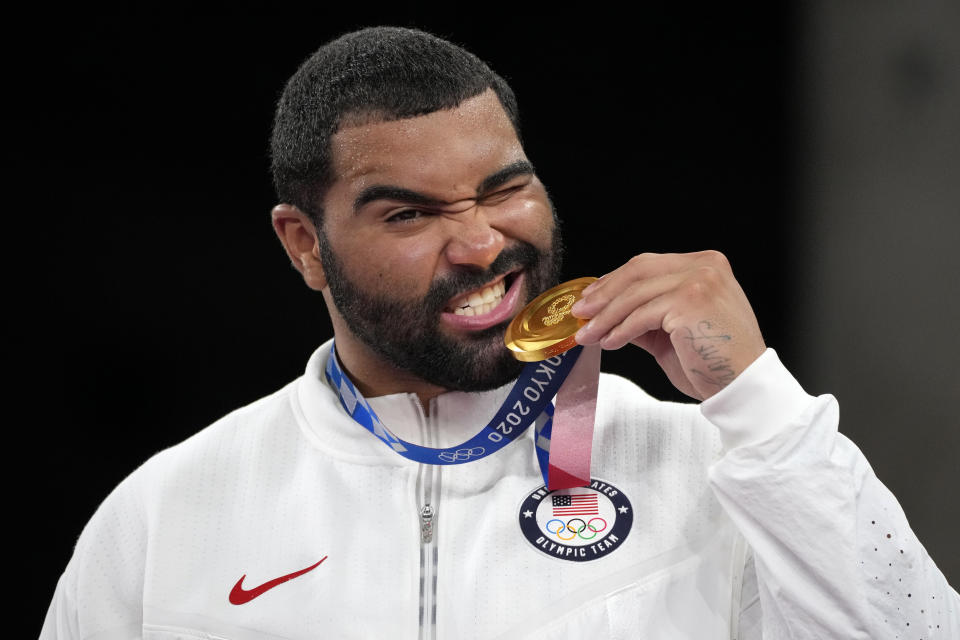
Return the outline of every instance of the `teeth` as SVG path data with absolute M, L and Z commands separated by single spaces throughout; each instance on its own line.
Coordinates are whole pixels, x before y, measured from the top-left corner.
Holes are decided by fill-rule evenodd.
M 456 300 L 453 304 L 453 312 L 457 315 L 480 315 L 488 313 L 498 305 L 504 296 L 506 288 L 503 279 L 496 284 L 489 286 L 478 292 L 474 292 L 465 297 Z

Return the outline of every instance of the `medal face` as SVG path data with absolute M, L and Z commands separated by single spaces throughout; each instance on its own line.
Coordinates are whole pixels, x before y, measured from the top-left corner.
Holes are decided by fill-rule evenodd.
M 550 492 L 543 486 L 528 495 L 521 505 L 519 515 L 519 524 L 524 537 L 540 551 L 554 558 L 576 562 L 595 560 L 607 556 L 620 547 L 632 529 L 633 519 L 632 504 L 620 489 L 604 481 L 594 478 L 588 486 Z
M 585 321 L 572 316 L 571 309 L 575 302 L 580 299 L 582 290 L 598 279 L 592 277 L 583 277 L 563 283 L 541 294 L 531 302 L 515 317 L 506 330 L 505 343 L 518 360 L 529 362 L 544 360 L 564 352 L 577 345 L 574 336 Z

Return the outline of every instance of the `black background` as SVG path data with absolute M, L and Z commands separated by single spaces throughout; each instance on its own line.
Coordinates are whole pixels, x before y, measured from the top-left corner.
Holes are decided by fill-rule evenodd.
M 18 192 L 26 197 L 22 248 L 31 256 L 18 267 L 28 287 L 30 384 L 26 451 L 38 454 L 28 478 L 31 565 L 27 619 L 38 624 L 83 525 L 112 487 L 155 451 L 177 443 L 229 411 L 273 391 L 301 373 L 311 351 L 332 334 L 321 299 L 292 271 L 269 225 L 269 211 L 275 200 L 269 177 L 267 151 L 273 108 L 286 79 L 318 45 L 350 29 L 375 24 L 414 25 L 448 38 L 477 54 L 509 81 L 518 95 L 526 148 L 563 219 L 568 255 L 565 276 L 600 275 L 642 251 L 689 251 L 715 247 L 726 253 L 759 318 L 767 342 L 789 366 L 803 342 L 803 327 L 791 325 L 791 284 L 803 265 L 789 236 L 796 225 L 795 152 L 804 127 L 795 109 L 797 20 L 783 4 L 761 10 L 729 8 L 688 12 L 647 7 L 635 19 L 600 11 L 520 15 L 492 5 L 439 13 L 422 7 L 334 16 L 324 13 L 188 13 L 61 16 L 20 52 L 17 101 L 27 112 L 11 126 L 28 144 L 12 158 L 27 175 Z M 660 398 L 681 399 L 646 353 L 632 348 L 605 354 L 605 369 L 629 376 Z

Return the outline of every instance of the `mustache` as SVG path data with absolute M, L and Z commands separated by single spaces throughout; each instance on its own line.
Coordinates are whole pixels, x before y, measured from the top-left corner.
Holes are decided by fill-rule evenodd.
M 423 301 L 424 306 L 430 309 L 441 310 L 451 298 L 464 292 L 478 288 L 493 279 L 512 271 L 534 266 L 541 260 L 546 259 L 547 256 L 528 243 L 523 242 L 515 246 L 503 250 L 491 264 L 488 268 L 469 271 L 461 271 L 433 282 Z

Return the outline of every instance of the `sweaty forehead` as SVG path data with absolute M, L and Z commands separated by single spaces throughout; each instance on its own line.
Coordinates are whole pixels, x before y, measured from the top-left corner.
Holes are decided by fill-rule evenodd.
M 411 188 L 437 191 L 436 196 L 443 197 L 476 188 L 482 178 L 510 163 L 525 159 L 522 148 L 511 123 L 494 92 L 489 90 L 453 108 L 403 120 L 362 122 L 341 127 L 332 140 L 332 156 L 335 179 L 332 189 L 356 191 L 372 184 L 386 183 Z

